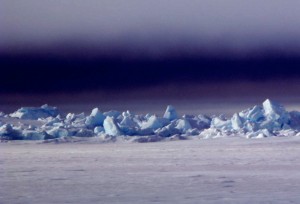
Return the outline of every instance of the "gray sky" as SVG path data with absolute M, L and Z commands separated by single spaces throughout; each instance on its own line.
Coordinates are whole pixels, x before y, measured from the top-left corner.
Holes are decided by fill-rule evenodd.
M 190 0 L 186 1 L 180 0 L 82 0 L 0 0 L 0 51 L 19 49 L 31 49 L 51 46 L 62 43 L 69 44 L 78 44 L 110 49 L 140 50 L 151 53 L 155 53 L 176 48 L 181 48 L 187 50 L 206 49 L 210 51 L 228 49 L 235 52 L 252 51 L 259 48 L 274 49 L 285 52 L 296 51 L 300 46 L 300 0 Z

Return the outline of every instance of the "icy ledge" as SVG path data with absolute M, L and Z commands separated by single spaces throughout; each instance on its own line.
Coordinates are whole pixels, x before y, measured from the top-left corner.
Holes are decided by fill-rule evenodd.
M 92 137 L 100 139 L 104 141 L 112 141 L 121 138 L 125 140 L 133 140 L 139 142 L 159 141 L 164 139 L 168 140 L 179 139 L 185 139 L 191 137 L 206 138 L 231 137 L 260 138 L 278 136 L 300 136 L 300 112 L 296 111 L 287 112 L 282 105 L 268 99 L 261 105 L 257 105 L 253 107 L 234 114 L 230 119 L 223 116 L 210 117 L 205 115 L 187 115 L 179 116 L 173 106 L 169 105 L 164 113 L 163 117 L 149 114 L 143 115 L 137 115 L 128 111 L 121 113 L 117 111 L 102 112 L 97 108 L 93 109 L 90 115 L 69 113 L 65 116 L 61 116 L 57 108 L 46 105 L 37 108 L 33 107 L 24 107 L 8 115 L 0 114 L 0 140 L 46 140 L 50 139 L 61 140 Z M 9 122 L 18 120 L 15 123 Z

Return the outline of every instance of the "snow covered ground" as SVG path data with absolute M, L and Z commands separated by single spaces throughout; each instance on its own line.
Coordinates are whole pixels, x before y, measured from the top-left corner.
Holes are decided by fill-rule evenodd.
M 272 137 L 261 139 L 228 138 L 208 139 L 199 139 L 195 137 L 189 140 L 168 142 L 146 143 L 134 143 L 118 141 L 113 143 L 101 144 L 82 142 L 56 144 L 39 141 L 9 141 L 5 143 L 0 143 L 0 203 L 6 204 L 75 203 L 185 203 L 300 203 L 300 137 L 294 137 Z
M 237 112 L 231 116 L 219 115 L 179 115 L 173 106 L 168 106 L 162 117 L 155 114 L 135 114 L 129 111 L 120 112 L 116 111 L 103 112 L 95 107 L 90 114 L 60 114 L 57 108 L 45 105 L 40 107 L 24 107 L 10 114 L 0 113 L 0 204 L 95 203 L 228 203 L 300 203 L 300 111 L 287 111 L 282 105 L 270 100 L 265 100 L 262 104 Z

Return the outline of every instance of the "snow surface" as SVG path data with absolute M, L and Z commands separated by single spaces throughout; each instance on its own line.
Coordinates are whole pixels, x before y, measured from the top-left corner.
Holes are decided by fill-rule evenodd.
M 0 144 L 0 203 L 26 204 L 71 203 L 126 203 L 130 204 L 151 203 L 260 203 L 300 203 L 300 147 L 300 137 L 275 137 L 247 140 L 239 138 L 200 139 L 193 137 L 189 140 L 171 142 L 143 143 L 138 144 L 118 140 L 112 143 L 98 145 L 99 140 L 95 137 L 85 137 L 71 143 L 43 143 L 39 141 L 9 141 Z

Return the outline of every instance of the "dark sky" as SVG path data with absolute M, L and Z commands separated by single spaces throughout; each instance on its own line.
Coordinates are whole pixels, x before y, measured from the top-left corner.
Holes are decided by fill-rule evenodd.
M 192 58 L 184 56 L 182 57 L 173 57 L 153 60 L 148 58 L 136 59 L 106 58 L 84 58 L 71 56 L 66 58 L 58 57 L 49 57 L 45 55 L 34 55 L 14 56 L 5 56 L 0 59 L 2 72 L 2 78 L 0 81 L 0 89 L 1 93 L 20 92 L 37 93 L 52 92 L 93 91 L 98 90 L 117 91 L 160 85 L 177 84 L 177 85 L 193 83 L 203 84 L 220 83 L 236 81 L 248 81 L 252 83 L 266 81 L 280 81 L 290 79 L 298 79 L 300 76 L 300 58 L 296 57 L 290 57 L 284 58 L 280 56 L 265 56 L 261 58 L 238 59 L 198 57 Z
M 126 1 L 120 0 L 28 0 L 24 1 L 10 0 L 0 0 L 0 65 L 1 69 L 0 94 L 25 94 L 66 93 L 99 91 L 113 93 L 127 92 L 131 90 L 139 90 L 143 88 L 156 87 L 166 90 L 168 86 L 174 87 L 171 92 L 176 96 L 178 92 L 190 94 L 182 88 L 191 85 L 209 87 L 200 93 L 209 95 L 211 84 L 231 84 L 243 82 L 250 84 L 252 93 L 261 91 L 263 82 L 267 82 L 270 89 L 279 83 L 283 90 L 296 90 L 300 76 L 300 1 L 296 0 L 283 1 L 279 0 L 252 1 L 236 0 L 192 0 L 183 2 L 179 0 L 165 0 L 157 1 L 135 0 Z M 242 86 L 236 94 L 244 92 Z M 289 81 L 294 81 L 291 88 Z

